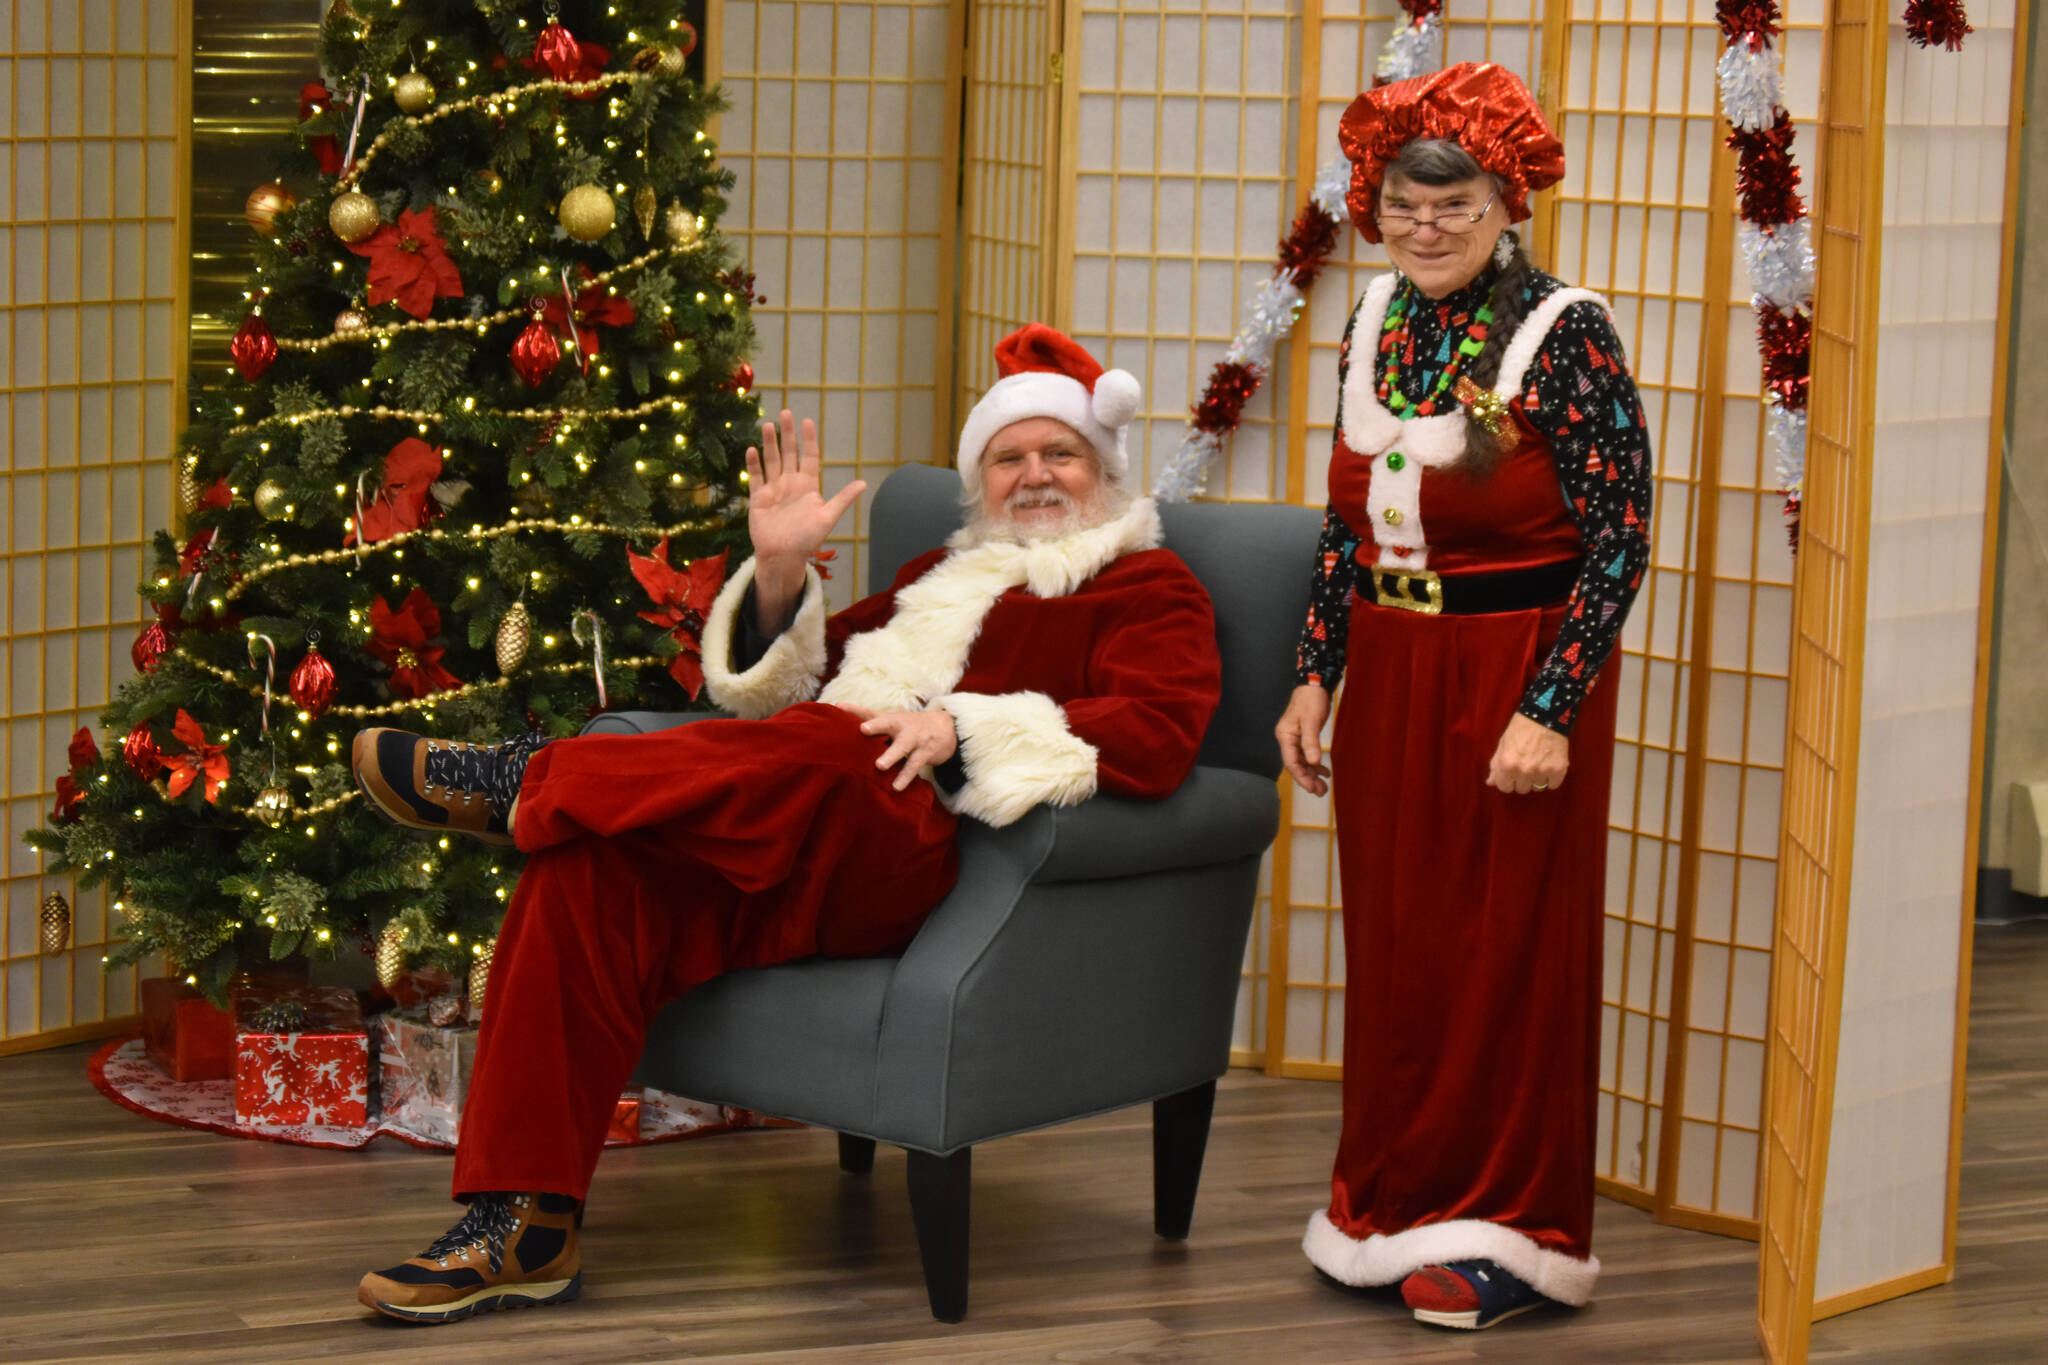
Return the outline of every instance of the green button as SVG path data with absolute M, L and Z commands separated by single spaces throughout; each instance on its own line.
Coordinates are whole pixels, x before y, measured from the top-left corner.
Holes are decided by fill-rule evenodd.
M 1397 451 L 1389 454 L 1386 458 L 1387 467 L 1390 471 L 1398 472 L 1405 467 L 1406 460 L 1404 455 Z

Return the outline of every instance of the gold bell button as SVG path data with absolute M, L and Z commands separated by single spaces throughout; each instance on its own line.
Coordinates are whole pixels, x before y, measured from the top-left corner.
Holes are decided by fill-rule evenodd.
M 1389 507 L 1383 511 L 1383 520 L 1390 526 L 1399 526 L 1403 521 L 1403 515 L 1397 508 Z

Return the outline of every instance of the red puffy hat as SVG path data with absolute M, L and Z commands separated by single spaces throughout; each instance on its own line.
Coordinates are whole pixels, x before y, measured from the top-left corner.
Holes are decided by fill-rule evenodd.
M 1528 88 L 1514 73 L 1496 64 L 1467 62 L 1363 92 L 1348 107 L 1339 125 L 1340 147 L 1353 166 L 1346 201 L 1353 222 L 1367 241 L 1380 242 L 1375 202 L 1389 164 L 1405 145 L 1420 138 L 1456 142 L 1506 185 L 1502 197 L 1512 222 L 1529 217 L 1528 194 L 1561 181 L 1565 168 L 1564 147 L 1547 124 Z
M 1129 472 L 1125 433 L 1140 404 L 1140 387 L 1135 377 L 1122 369 L 1106 369 L 1084 348 L 1054 327 L 1032 322 L 1003 338 L 994 349 L 999 377 L 970 412 L 961 432 L 957 462 L 964 482 L 971 488 L 979 484 L 979 460 L 992 436 L 1012 423 L 1034 417 L 1049 417 L 1063 422 L 1084 437 L 1097 454 L 1108 477 L 1120 482 Z

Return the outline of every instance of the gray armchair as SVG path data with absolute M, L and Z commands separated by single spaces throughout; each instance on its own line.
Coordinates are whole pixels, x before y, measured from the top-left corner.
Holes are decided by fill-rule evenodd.
M 724 976 L 675 1001 L 655 1021 L 637 1079 L 665 1090 L 783 1116 L 839 1132 L 841 1167 L 856 1176 L 870 1172 L 878 1140 L 907 1149 L 910 1198 L 934 1317 L 955 1323 L 966 1311 L 970 1152 L 983 1141 L 1150 1101 L 1154 1104 L 1155 1226 L 1159 1237 L 1183 1239 L 1189 1228 L 1218 1076 L 1226 1069 L 1240 975 L 1262 854 L 1277 832 L 1279 756 L 1271 732 L 1292 686 L 1289 661 L 1303 615 L 1318 521 L 1314 512 L 1284 505 L 1207 505 L 1163 507 L 1166 540 L 1204 582 L 1215 604 L 1223 667 L 1222 698 L 1193 775 L 1174 795 L 1156 804 L 1101 795 L 1073 808 L 1041 807 L 1003 830 L 962 821 L 959 880 L 900 959 L 814 960 Z M 959 525 L 958 474 L 926 465 L 894 471 L 873 499 L 869 589 L 884 590 L 902 565 Z M 700 717 L 652 713 L 606 713 L 588 732 L 639 733 Z

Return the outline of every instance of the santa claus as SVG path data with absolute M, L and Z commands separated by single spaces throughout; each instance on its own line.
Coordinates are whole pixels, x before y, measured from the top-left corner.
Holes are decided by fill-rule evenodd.
M 1192 572 L 1164 548 L 1154 503 L 1129 495 L 1126 432 L 1140 396 L 1133 376 L 1103 367 L 1066 336 L 1034 323 L 998 345 L 999 378 L 967 417 L 957 453 L 969 523 L 945 545 L 910 562 L 889 590 L 828 616 L 812 559 L 865 484 L 823 497 L 818 433 L 785 410 L 747 454 L 752 557 L 724 587 L 703 631 L 707 690 L 732 716 L 651 734 L 462 745 L 383 728 L 361 731 L 352 750 L 357 783 L 373 807 L 401 824 L 514 844 L 529 856 L 499 936 L 453 1180 L 468 1212 L 422 1254 L 362 1279 L 358 1300 L 388 1317 L 440 1324 L 501 1307 L 567 1302 L 581 1291 L 577 1219 L 615 1103 L 661 1005 L 720 973 L 815 956 L 899 953 L 955 880 L 957 819 L 1010 824 L 1038 803 L 1077 804 L 1097 792 L 1160 799 L 1188 776 L 1218 696 L 1220 670 L 1210 601 Z

